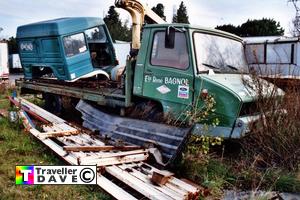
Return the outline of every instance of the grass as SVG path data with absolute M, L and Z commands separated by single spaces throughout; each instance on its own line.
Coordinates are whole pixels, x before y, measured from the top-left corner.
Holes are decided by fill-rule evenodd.
M 28 134 L 24 133 L 18 124 L 12 124 L 6 119 L 0 117 L 0 199 L 110 199 L 110 196 L 105 193 L 97 186 L 77 186 L 73 185 L 67 186 L 68 185 L 61 186 L 39 185 L 33 186 L 15 185 L 15 165 L 28 165 L 32 164 L 37 165 L 63 165 L 67 164 L 61 161 L 45 147 Z M 8 100 L 3 99 L 6 95 L 3 92 L 0 96 L 0 109 L 6 109 L 10 106 Z
M 198 158 L 196 162 L 194 155 L 184 155 L 182 161 L 176 166 L 179 176 L 187 178 L 204 187 L 206 192 L 202 195 L 204 199 L 207 197 L 212 197 L 218 199 L 222 198 L 224 190 L 245 191 L 256 191 L 261 190 L 266 192 L 271 191 L 298 193 L 300 192 L 300 171 L 289 171 L 283 168 L 272 168 L 262 169 L 258 168 L 254 165 L 249 164 L 249 158 L 242 152 L 237 156 L 225 156 L 223 157 L 212 149 L 210 154 L 202 155 L 197 154 Z

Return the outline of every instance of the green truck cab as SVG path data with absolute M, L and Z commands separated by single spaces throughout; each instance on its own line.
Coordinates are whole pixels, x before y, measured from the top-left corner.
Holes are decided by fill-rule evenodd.
M 17 37 L 21 61 L 24 71 L 25 79 L 32 79 L 41 77 L 50 74 L 60 80 L 70 81 L 99 69 L 107 69 L 116 65 L 116 58 L 111 37 L 103 20 L 95 17 L 77 17 L 75 18 L 63 18 L 30 24 L 18 27 L 17 32 Z
M 57 78 L 64 80 L 71 80 L 91 71 L 96 67 L 92 65 L 92 51 L 98 51 L 101 57 L 101 48 L 105 48 L 108 55 L 104 66 L 109 74 L 115 63 L 115 55 L 110 36 L 101 20 L 93 18 L 75 18 L 86 22 L 82 24 L 76 24 L 72 18 L 61 19 L 64 23 L 63 30 L 69 26 L 70 30 L 58 31 L 61 26 L 49 26 L 44 30 L 43 22 L 27 26 L 19 27 L 17 35 L 20 51 L 21 60 L 27 81 L 20 83 L 21 87 L 50 93 L 93 101 L 99 104 L 124 109 L 130 109 L 143 102 L 151 102 L 167 117 L 182 120 L 182 114 L 192 109 L 196 105 L 202 105 L 197 101 L 204 101 L 198 97 L 205 93 L 213 96 L 216 102 L 214 114 L 204 121 L 208 123 L 208 131 L 204 131 L 207 127 L 202 120 L 193 125 L 193 133 L 198 134 L 210 134 L 227 138 L 238 138 L 249 132 L 249 123 L 258 119 L 259 114 L 256 107 L 257 95 L 255 91 L 244 84 L 245 79 L 251 83 L 251 78 L 247 75 L 248 69 L 245 57 L 242 39 L 234 35 L 225 32 L 184 24 L 166 24 L 146 25 L 143 30 L 141 47 L 136 55 L 128 59 L 123 78 L 124 88 L 106 88 L 98 93 L 93 91 L 69 87 L 58 88 L 55 84 L 33 85 L 30 81 L 35 75 L 34 71 L 35 67 L 39 69 L 44 66 L 51 68 Z M 101 26 L 106 38 L 100 45 L 94 47 L 85 30 Z M 65 41 L 74 37 L 85 42 L 86 47 L 76 55 L 66 49 Z M 41 47 L 45 43 L 47 47 L 41 54 L 40 49 L 35 53 L 35 45 Z M 218 126 L 210 125 L 213 118 L 217 118 L 219 122 Z M 24 49 L 23 47 L 31 43 L 33 48 Z M 283 95 L 282 91 L 278 89 L 278 96 Z M 266 82 L 267 87 L 274 87 L 273 85 Z M 33 49 L 34 54 L 27 50 Z M 60 24 L 59 20 L 53 24 Z
M 208 129 L 207 133 L 217 136 L 236 138 L 240 137 L 249 131 L 249 123 L 254 120 L 257 120 L 259 114 L 256 106 L 257 94 L 250 88 L 245 85 L 244 80 L 251 82 L 251 78 L 247 75 L 248 69 L 245 57 L 243 44 L 241 38 L 225 32 L 195 26 L 178 24 L 157 24 L 144 27 L 143 38 L 135 66 L 134 79 L 133 94 L 144 98 L 148 98 L 158 102 L 163 109 L 163 113 L 168 113 L 176 119 L 182 117 L 183 112 L 190 111 L 197 102 L 202 93 L 208 94 L 214 97 L 216 102 L 215 111 L 211 119 L 205 120 L 208 124 Z M 172 26 L 175 30 L 175 38 L 173 48 L 168 48 L 165 43 L 166 31 Z M 206 128 L 201 122 L 194 125 L 194 133 L 203 133 Z M 214 118 L 220 122 L 217 126 L 210 125 Z M 283 95 L 282 91 L 278 89 L 278 95 Z M 267 82 L 266 85 L 274 87 Z

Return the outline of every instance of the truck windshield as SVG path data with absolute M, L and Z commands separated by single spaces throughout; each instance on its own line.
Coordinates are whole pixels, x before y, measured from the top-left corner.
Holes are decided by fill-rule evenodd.
M 231 39 L 219 36 L 201 33 L 196 32 L 193 36 L 198 70 L 201 73 L 206 72 L 210 69 L 216 72 L 221 73 L 248 73 L 248 69 L 247 64 L 245 58 L 244 49 L 242 43 L 238 41 Z

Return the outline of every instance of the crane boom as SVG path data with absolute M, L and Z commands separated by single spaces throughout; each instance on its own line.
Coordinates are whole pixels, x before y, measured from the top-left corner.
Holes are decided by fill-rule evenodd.
M 162 23 L 166 23 L 166 22 L 147 6 L 137 0 L 116 0 L 115 2 L 115 6 L 119 8 L 121 8 L 129 12 L 132 18 L 132 49 L 137 51 L 140 47 L 140 40 L 141 30 L 142 26 L 144 23 L 145 16 L 147 16 L 156 23 L 160 24 Z

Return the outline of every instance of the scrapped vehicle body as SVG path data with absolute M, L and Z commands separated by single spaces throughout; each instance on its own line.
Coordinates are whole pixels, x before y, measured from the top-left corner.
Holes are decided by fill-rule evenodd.
M 248 37 L 244 38 L 245 44 L 245 51 L 247 59 L 250 69 L 256 72 L 260 76 L 272 81 L 277 85 L 284 88 L 291 84 L 295 86 L 300 86 L 300 43 L 299 38 L 295 37 L 270 36 L 266 37 Z

